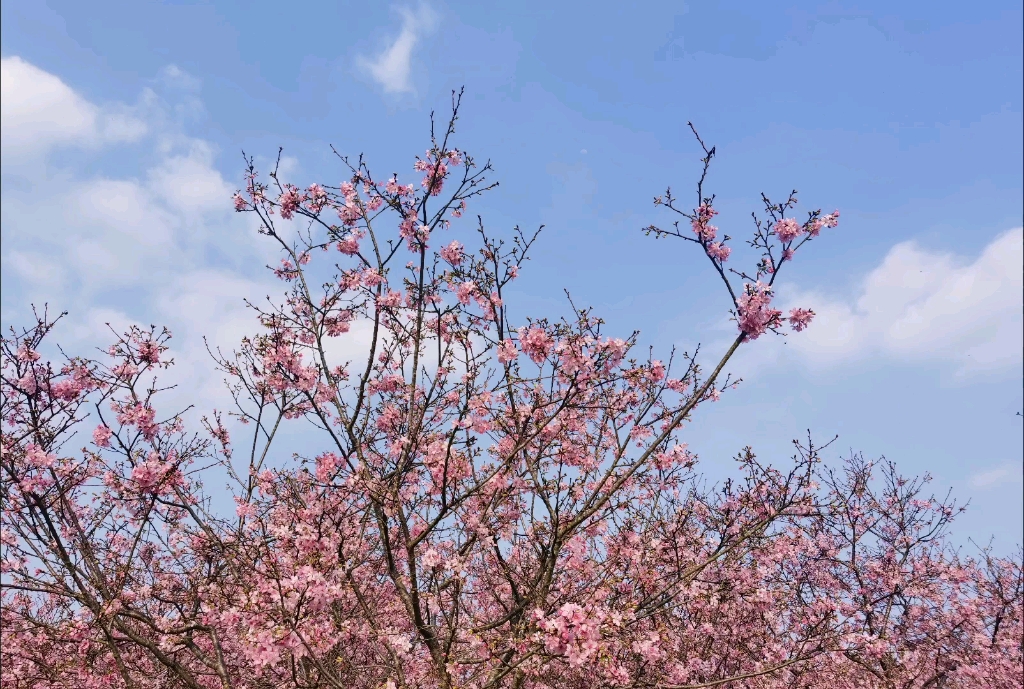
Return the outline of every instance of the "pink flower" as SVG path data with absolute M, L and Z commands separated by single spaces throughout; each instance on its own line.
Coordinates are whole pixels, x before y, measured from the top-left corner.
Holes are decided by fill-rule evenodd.
M 20 362 L 33 362 L 40 359 L 39 353 L 33 350 L 23 343 L 17 350 L 16 357 Z
M 292 262 L 286 259 L 281 259 L 280 267 L 274 270 L 275 275 L 279 278 L 289 281 L 293 280 L 295 278 L 296 268 Z
M 370 268 L 361 272 L 360 277 L 361 280 L 367 287 L 374 288 L 381 284 L 384 280 L 382 275 L 374 268 Z
M 793 330 L 799 332 L 803 330 L 809 325 L 815 314 L 813 310 L 800 308 L 795 308 L 790 311 L 788 319 Z
M 169 463 L 163 462 L 155 452 L 150 452 L 146 461 L 139 464 L 133 469 L 131 477 L 141 492 L 153 493 L 173 468 Z
M 685 393 L 689 386 L 689 382 L 684 379 L 668 379 L 666 382 L 666 387 L 671 390 L 680 394 Z
M 437 567 L 443 562 L 443 558 L 439 552 L 433 548 L 427 548 L 421 557 L 420 561 L 424 568 L 431 569 Z
M 247 203 L 245 199 L 241 194 L 236 192 L 233 197 L 233 202 L 234 208 L 236 212 L 240 212 L 246 210 L 247 206 Z
M 346 255 L 356 255 L 359 251 L 359 244 L 358 237 L 354 234 L 352 234 L 337 243 L 337 249 L 342 253 Z
M 402 297 L 402 292 L 391 290 L 385 294 L 377 297 L 376 304 L 381 307 L 392 307 L 397 306 L 401 303 Z
M 289 185 L 279 198 L 278 202 L 280 206 L 280 213 L 282 218 L 286 219 L 290 219 L 295 211 L 298 207 L 302 199 L 297 189 Z
M 780 241 L 784 243 L 788 243 L 795 239 L 803 233 L 803 228 L 794 220 L 788 218 L 778 221 L 775 226 L 774 230 Z
M 463 247 L 459 242 L 455 241 L 442 248 L 439 253 L 442 259 L 454 266 L 460 265 L 464 258 Z
M 321 455 L 316 458 L 316 470 L 315 474 L 318 481 L 325 483 L 329 482 L 337 471 L 339 467 L 344 464 L 344 459 L 333 453 L 328 452 Z
M 139 370 L 137 366 L 129 362 L 125 362 L 112 368 L 110 372 L 122 380 L 127 381 L 137 374 Z
M 543 363 L 552 347 L 553 341 L 549 334 L 542 328 L 536 326 L 528 328 L 520 328 L 518 332 L 520 345 L 523 352 L 529 356 L 538 365 Z
M 444 181 L 448 173 L 447 163 L 443 161 L 435 163 L 432 159 L 431 153 L 429 151 L 426 159 L 417 160 L 413 167 L 418 171 L 426 172 L 420 184 L 429 191 L 430 195 L 437 196 L 441 192 Z
M 17 387 L 24 391 L 27 395 L 32 395 L 36 392 L 38 388 L 34 372 L 30 371 L 17 380 Z
M 514 342 L 510 339 L 505 339 L 499 344 L 497 357 L 499 362 L 503 364 L 508 363 L 518 358 L 519 354 Z
M 54 398 L 66 401 L 71 401 L 77 398 L 85 389 L 84 383 L 81 379 L 71 378 L 67 378 L 58 382 L 51 387 L 51 393 Z
M 419 224 L 414 209 L 407 214 L 399 225 L 400 235 L 405 240 L 410 251 L 419 251 L 420 245 L 425 246 L 430 236 L 430 228 L 426 225 Z
M 706 242 L 713 242 L 717 235 L 717 227 L 709 224 L 710 219 L 719 213 L 708 204 L 701 204 L 698 210 L 697 217 L 693 219 L 691 223 L 693 231 L 702 240 Z
M 123 424 L 137 427 L 147 440 L 151 440 L 155 437 L 158 430 L 158 424 L 155 423 L 155 410 L 139 403 L 118 410 L 118 421 Z
M 631 439 L 638 441 L 641 441 L 652 436 L 655 432 L 648 426 L 635 425 L 631 430 L 629 434 Z
M 620 338 L 609 338 L 601 343 L 601 347 L 608 356 L 606 364 L 608 369 L 618 365 L 623 359 L 628 351 L 629 347 L 627 342 Z
M 665 452 L 659 453 L 655 456 L 654 466 L 660 470 L 667 470 L 679 466 L 691 466 L 694 461 L 694 457 L 689 451 L 686 443 L 679 443 L 674 445 Z
M 158 343 L 151 341 L 144 341 L 139 346 L 139 356 L 142 361 L 149 364 L 155 364 L 159 362 L 160 349 Z
M 781 312 L 769 307 L 772 297 L 771 288 L 758 282 L 753 285 L 749 284 L 745 285 L 745 290 L 738 300 L 738 324 L 741 331 L 746 334 L 748 340 L 755 340 L 768 329 L 778 324 Z
M 838 226 L 840 212 L 836 209 L 833 213 L 825 215 L 811 222 L 808 228 L 808 234 L 813 237 L 817 237 L 822 228 L 833 228 Z
M 708 242 L 714 241 L 717 236 L 717 232 L 718 228 L 705 222 L 693 221 L 692 228 L 695 234 L 702 240 Z
M 475 282 L 468 280 L 459 285 L 457 292 L 457 297 L 459 302 L 464 305 L 468 305 L 470 303 L 472 296 L 476 293 L 477 289 Z
M 94 429 L 92 436 L 94 444 L 100 447 L 106 448 L 110 446 L 110 439 L 112 435 L 111 429 L 105 425 L 101 424 Z
M 731 248 L 725 246 L 718 242 L 713 242 L 707 248 L 707 255 L 723 264 L 728 259 L 731 253 Z
M 57 459 L 54 455 L 47 453 L 41 448 L 34 444 L 29 444 L 26 449 L 25 459 L 28 466 L 39 469 L 47 469 L 53 466 Z
M 312 184 L 307 191 L 307 197 L 309 200 L 309 204 L 310 210 L 316 213 L 320 212 L 327 203 L 327 195 L 325 190 L 318 184 Z

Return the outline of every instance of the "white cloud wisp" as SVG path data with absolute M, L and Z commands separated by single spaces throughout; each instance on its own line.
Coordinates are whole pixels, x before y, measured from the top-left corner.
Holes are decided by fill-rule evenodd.
M 50 311 L 70 311 L 60 339 L 74 350 L 109 344 L 109 325 L 117 331 L 132 323 L 167 325 L 177 335 L 171 343 L 179 365 L 172 374 L 210 392 L 217 386 L 206 387 L 214 369 L 203 339 L 231 351 L 245 334 L 257 329 L 256 318 L 243 302 L 281 291 L 275 281 L 261 271 L 240 273 L 240 264 L 263 266 L 272 248 L 259 241 L 246 219 L 233 212 L 230 199 L 233 188 L 215 167 L 215 148 L 208 142 L 185 135 L 174 115 L 178 104 L 165 102 L 149 89 L 142 93 L 146 107 L 134 109 L 121 103 L 102 107 L 90 102 L 59 78 L 17 57 L 3 58 L 3 153 L 5 164 L 2 216 L 4 292 L 2 305 L 5 325 L 27 322 L 29 304 L 48 304 Z M 151 148 L 156 157 L 138 170 L 111 175 L 97 169 L 96 159 L 112 155 L 130 164 L 138 155 L 134 148 L 122 155 L 117 146 L 132 141 Z M 186 86 L 186 98 L 199 87 L 198 80 L 176 68 L 165 69 L 161 76 Z M 48 157 L 57 148 L 75 148 L 85 154 L 54 167 Z M 127 126 L 117 113 L 133 113 Z M 9 151 L 18 156 L 16 163 L 8 159 Z
M 906 362 L 926 361 L 952 364 L 956 376 L 1003 371 L 1021 365 L 1024 338 L 1024 230 L 1018 227 L 995 237 L 973 262 L 949 253 L 930 252 L 909 241 L 892 247 L 882 263 L 866 276 L 853 300 L 839 300 L 812 293 L 787 295 L 787 305 L 809 305 L 818 313 L 810 329 L 788 342 L 812 364 L 827 365 L 878 354 Z
M 56 146 L 63 145 L 87 148 L 95 148 L 107 143 L 138 140 L 146 133 L 147 127 L 128 106 L 99 107 L 81 97 L 58 77 L 42 70 L 16 56 L 0 58 L 0 120 L 2 156 L 6 167 L 34 156 L 44 155 Z
M 432 31 L 436 22 L 435 14 L 426 4 L 420 4 L 417 9 L 399 8 L 397 12 L 401 19 L 401 28 L 397 37 L 382 51 L 376 57 L 370 58 L 363 56 L 357 57 L 357 66 L 381 86 L 386 93 L 393 94 L 411 93 L 415 90 L 412 83 L 412 64 L 413 52 L 421 38 Z

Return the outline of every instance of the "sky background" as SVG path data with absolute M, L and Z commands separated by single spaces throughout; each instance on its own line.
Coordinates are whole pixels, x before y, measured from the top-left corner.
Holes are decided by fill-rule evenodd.
M 59 338 L 74 349 L 102 342 L 105 323 L 165 323 L 174 331 L 179 380 L 213 404 L 224 399 L 203 348 L 203 336 L 228 347 L 255 325 L 241 304 L 282 290 L 260 267 L 277 259 L 247 219 L 231 213 L 230 196 L 242 183 L 242 151 L 254 155 L 264 171 L 282 145 L 286 175 L 300 185 L 339 182 L 345 175 L 330 150 L 367 155 L 373 170 L 414 179 L 411 160 L 428 146 L 429 112 L 446 113 L 452 88 L 467 87 L 456 144 L 481 159 L 491 158 L 502 186 L 472 208 L 494 233 L 546 225 L 540 246 L 511 299 L 518 319 L 566 313 L 563 289 L 607 319 L 610 335 L 642 330 L 641 341 L 663 355 L 673 346 L 718 352 L 734 333 L 726 297 L 705 260 L 681 244 L 645 238 L 639 228 L 668 220 L 650 201 L 670 184 L 689 201 L 701 154 L 685 124 L 690 119 L 719 154 L 709 178 L 725 233 L 745 239 L 762 191 L 776 198 L 798 188 L 803 208 L 842 209 L 842 223 L 799 256 L 779 285 L 779 302 L 812 307 L 820 315 L 808 331 L 788 338 L 761 338 L 729 365 L 745 383 L 699 414 L 685 435 L 712 479 L 728 475 L 734 453 L 749 443 L 763 459 L 784 464 L 794 436 L 839 437 L 827 455 L 832 459 L 851 452 L 891 459 L 907 474 L 932 473 L 936 490 L 972 504 L 954 530 L 958 542 L 989 540 L 1004 553 L 1024 540 L 1022 344 L 1022 19 L 1020 2 L 924 2 L 422 3 L 418 4 L 207 2 L 21 2 L 2 4 L 2 300 L 3 326 L 25 324 L 31 301 L 71 312 Z

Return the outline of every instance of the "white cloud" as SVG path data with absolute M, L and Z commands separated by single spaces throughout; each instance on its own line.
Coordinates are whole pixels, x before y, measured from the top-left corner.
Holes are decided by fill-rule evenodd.
M 973 488 L 980 489 L 986 489 L 993 488 L 1000 485 L 1013 485 L 1021 483 L 1023 479 L 1021 465 L 1006 464 L 998 467 L 973 474 L 969 479 L 969 483 Z
M 60 273 L 62 285 L 73 289 L 67 298 L 87 301 L 100 291 L 114 287 L 126 288 L 141 280 L 148 281 L 144 293 L 175 266 L 193 266 L 206 249 L 238 240 L 245 230 L 230 209 L 230 187 L 206 157 L 187 153 L 162 159 L 145 173 L 145 181 L 101 176 L 62 176 L 58 184 L 50 174 L 33 180 L 29 186 L 5 189 L 2 211 L 5 267 L 12 267 L 25 282 L 30 298 L 40 299 L 33 285 L 48 296 L 58 287 L 49 278 L 55 270 Z
M 146 132 L 146 124 L 134 115 L 131 108 L 125 106 L 99 107 L 85 100 L 59 78 L 36 67 L 17 56 L 0 58 L 0 136 L 5 167 L 26 157 L 45 153 L 57 146 L 93 147 L 106 143 L 137 140 Z
M 209 268 L 197 268 L 173 278 L 164 290 L 157 294 L 153 305 L 154 311 L 167 321 L 175 337 L 171 343 L 175 366 L 168 379 L 185 384 L 188 402 L 199 400 L 207 407 L 227 407 L 230 399 L 207 349 L 215 351 L 219 348 L 226 354 L 238 347 L 243 337 L 254 333 L 256 322 L 254 312 L 246 306 L 245 301 L 259 302 L 274 286 L 239 276 L 228 271 Z
M 166 103 L 150 90 L 143 93 L 145 121 L 134 130 L 148 133 L 143 143 L 151 146 L 156 160 L 134 174 L 108 175 L 98 172 L 89 152 L 115 140 L 104 135 L 110 113 L 128 110 L 123 104 L 102 108 L 81 97 L 57 77 L 17 58 L 4 58 L 4 122 L 5 160 L 9 138 L 32 173 L 8 185 L 5 168 L 2 214 L 5 323 L 23 322 L 29 303 L 49 303 L 51 311 L 69 310 L 70 316 L 60 338 L 73 351 L 108 343 L 111 336 L 106 323 L 119 330 L 136 320 L 168 326 L 177 334 L 172 342 L 182 366 L 173 376 L 202 388 L 214 377 L 202 336 L 229 349 L 258 324 L 245 308 L 243 298 L 257 299 L 281 288 L 261 272 L 269 251 L 244 216 L 232 212 L 231 187 L 215 167 L 215 151 L 209 143 L 186 136 L 176 118 L 177 102 Z M 75 146 L 87 152 L 57 171 L 45 163 L 48 153 L 56 145 Z M 193 79 L 176 68 L 167 68 L 160 77 L 188 90 L 198 88 Z M 255 269 L 257 281 L 232 273 L 237 261 Z M 8 102 L 8 89 L 17 96 Z
M 808 331 L 787 339 L 789 346 L 806 356 L 811 363 L 825 364 L 878 355 L 911 362 L 924 361 L 952 363 L 958 375 L 997 370 L 1020 365 L 1024 346 L 1024 277 L 1024 230 L 1017 228 L 997 236 L 974 261 L 948 253 L 930 252 L 909 241 L 893 247 L 880 265 L 868 274 L 851 300 L 835 300 L 816 293 L 802 293 L 785 300 L 790 305 L 810 306 L 818 314 Z
M 396 10 L 401 19 L 401 30 L 393 42 L 374 58 L 357 57 L 357 66 L 375 80 L 388 93 L 406 93 L 414 90 L 412 83 L 412 60 L 413 52 L 421 38 L 433 30 L 437 19 L 434 13 L 427 5 L 421 3 L 415 10 L 408 8 L 400 8 Z
M 102 108 L 82 98 L 60 79 L 16 57 L 4 58 L 4 161 L 9 144 L 17 149 L 23 167 L 16 172 L 17 183 L 8 184 L 6 166 L 2 213 L 4 247 L 2 264 L 20 279 L 18 300 L 51 301 L 71 309 L 89 308 L 98 293 L 113 288 L 122 289 L 121 299 L 148 299 L 162 283 L 203 264 L 213 249 L 225 256 L 242 256 L 259 249 L 244 220 L 232 212 L 230 197 L 232 188 L 214 166 L 215 152 L 210 144 L 183 134 L 176 102 L 165 102 L 151 90 L 144 90 L 136 114 L 146 116 L 130 129 L 131 137 L 145 132 L 157 159 L 146 169 L 113 177 L 97 172 L 87 153 L 116 140 L 103 132 L 128 106 L 115 104 Z M 86 150 L 87 156 L 57 171 L 46 164 L 47 153 L 56 145 L 75 146 Z M 160 78 L 194 90 L 199 82 L 174 66 L 163 69 Z M 8 90 L 16 96 L 8 101 Z
M 281 296 L 286 287 L 262 268 L 278 259 L 277 246 L 257 234 L 253 216 L 232 211 L 231 187 L 215 166 L 215 151 L 209 143 L 186 136 L 174 118 L 178 104 L 163 102 L 154 92 L 147 93 L 145 146 L 150 146 L 155 159 L 134 174 L 108 175 L 98 171 L 90 149 L 58 171 L 45 164 L 47 147 L 25 149 L 36 173 L 13 185 L 4 184 L 2 205 L 3 321 L 13 325 L 27 322 L 29 304 L 49 304 L 51 313 L 68 309 L 70 315 L 56 337 L 69 352 L 82 353 L 110 344 L 112 328 L 120 333 L 131 324 L 166 326 L 175 334 L 169 345 L 176 364 L 162 379 L 180 386 L 163 398 L 168 410 L 195 403 L 200 411 L 230 408 L 230 399 L 205 345 L 229 353 L 260 327 L 253 311 L 245 306 L 245 300 L 265 305 L 265 295 Z M 332 340 L 329 355 L 335 364 L 365 353 L 371 334 L 369 326 L 359 321 L 346 336 Z M 58 78 L 22 62 L 23 71 L 37 73 L 44 82 L 57 85 L 79 111 L 99 118 L 100 108 L 78 96 Z M 95 135 L 95 126 L 62 129 L 61 144 L 77 145 Z M 165 69 L 163 79 L 185 80 L 181 73 Z M 293 158 L 283 158 L 282 171 L 298 168 Z
M 214 212 L 225 209 L 226 200 L 230 197 L 232 190 L 217 170 L 213 169 L 213 151 L 209 145 L 201 141 L 192 141 L 187 153 L 170 157 L 162 161 L 160 165 L 148 171 L 148 185 L 151 191 L 166 202 L 191 214 L 198 212 Z
M 161 81 L 166 85 L 187 91 L 198 91 L 201 86 L 201 80 L 192 75 L 173 64 L 164 67 L 160 72 L 159 76 Z

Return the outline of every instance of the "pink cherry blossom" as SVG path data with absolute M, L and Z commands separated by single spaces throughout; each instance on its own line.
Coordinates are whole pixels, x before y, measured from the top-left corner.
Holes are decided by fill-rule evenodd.
M 772 292 L 770 287 L 759 282 L 745 285 L 743 294 L 738 298 L 737 307 L 739 328 L 748 340 L 754 340 L 771 328 L 778 324 L 781 314 L 778 310 L 770 307 Z
M 110 446 L 110 439 L 112 435 L 111 429 L 105 425 L 99 425 L 94 430 L 92 434 L 93 441 L 96 446 L 105 448 Z
M 803 330 L 809 325 L 815 314 L 813 310 L 800 308 L 795 308 L 790 311 L 788 319 L 793 330 L 799 332 Z
M 804 230 L 797 222 L 789 218 L 778 221 L 775 225 L 774 230 L 780 241 L 784 243 L 789 243 L 801 235 Z
M 535 363 L 540 364 L 546 359 L 553 345 L 553 341 L 549 334 L 542 328 L 534 326 L 527 328 L 521 328 L 518 333 L 520 346 L 523 352 L 532 359 Z
M 457 292 L 457 298 L 460 303 L 467 306 L 470 303 L 471 299 L 478 291 L 476 283 L 470 280 L 462 282 L 458 287 Z
M 285 219 L 290 219 L 299 206 L 302 201 L 302 197 L 297 189 L 293 187 L 288 187 L 281 195 L 278 200 L 281 217 Z
M 441 258 L 453 266 L 457 266 L 461 264 L 464 258 L 463 247 L 459 242 L 455 241 L 442 248 L 439 253 Z
M 722 263 L 728 260 L 732 250 L 729 247 L 725 246 L 718 242 L 712 242 L 707 248 L 707 254 L 712 258 Z
M 519 355 L 518 349 L 516 347 L 514 342 L 510 339 L 506 338 L 499 344 L 497 356 L 499 362 L 505 364 L 515 360 Z

